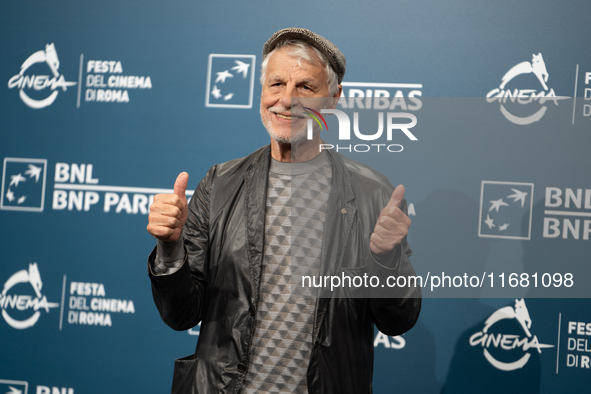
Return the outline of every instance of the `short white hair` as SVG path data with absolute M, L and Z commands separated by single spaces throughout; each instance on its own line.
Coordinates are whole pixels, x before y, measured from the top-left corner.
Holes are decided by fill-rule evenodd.
M 327 82 L 329 93 L 331 97 L 338 93 L 338 78 L 336 73 L 330 65 L 328 60 L 324 54 L 316 48 L 300 40 L 284 40 L 277 45 L 263 60 L 261 67 L 261 72 L 260 83 L 263 84 L 265 80 L 268 61 L 275 52 L 284 47 L 288 48 L 288 55 L 298 58 L 298 65 L 302 68 L 302 59 L 313 65 L 316 64 L 318 59 L 320 59 L 321 63 L 325 66 L 327 75 Z

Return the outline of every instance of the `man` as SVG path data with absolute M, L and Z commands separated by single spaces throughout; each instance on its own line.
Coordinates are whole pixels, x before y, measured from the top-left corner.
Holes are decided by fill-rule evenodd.
M 307 139 L 305 107 L 314 103 L 334 109 L 342 89 L 341 83 L 345 70 L 345 57 L 330 41 L 306 29 L 291 28 L 277 31 L 263 47 L 261 117 L 272 142 L 248 156 L 212 167 L 198 186 L 189 204 L 184 196 L 189 174 L 181 173 L 175 182 L 173 194 L 156 196 L 150 212 L 148 230 L 159 242 L 149 258 L 149 270 L 155 303 L 165 323 L 177 330 L 185 330 L 202 323 L 195 354 L 176 362 L 173 383 L 173 393 L 371 393 L 374 324 L 387 335 L 400 335 L 412 327 L 418 318 L 421 302 L 420 288 L 411 287 L 391 289 L 386 298 L 373 298 L 369 292 L 356 294 L 357 289 L 345 288 L 312 296 L 298 288 L 295 274 L 400 276 L 415 275 L 408 259 L 411 253 L 406 240 L 410 220 L 407 216 L 403 185 L 394 189 L 385 177 L 369 168 L 331 151 L 319 152 L 320 136 L 316 128 L 311 139 Z

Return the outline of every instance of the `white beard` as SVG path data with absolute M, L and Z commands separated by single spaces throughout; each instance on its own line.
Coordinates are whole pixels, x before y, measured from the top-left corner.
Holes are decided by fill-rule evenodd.
M 304 124 L 298 129 L 294 131 L 293 126 L 290 131 L 277 130 L 274 126 L 271 119 L 273 113 L 292 112 L 281 105 L 277 105 L 268 109 L 260 108 L 261 120 L 271 138 L 277 142 L 283 144 L 291 144 L 299 142 L 307 138 L 307 126 L 306 122 L 301 122 Z M 291 115 L 295 118 L 294 114 Z

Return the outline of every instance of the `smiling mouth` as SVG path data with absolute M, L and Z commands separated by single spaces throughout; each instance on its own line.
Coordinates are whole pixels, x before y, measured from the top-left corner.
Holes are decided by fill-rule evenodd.
M 301 119 L 306 118 L 306 117 L 300 114 L 294 113 L 293 112 L 288 115 L 283 114 L 275 112 L 273 112 L 276 116 L 280 118 L 281 119 L 298 121 L 296 120 Z

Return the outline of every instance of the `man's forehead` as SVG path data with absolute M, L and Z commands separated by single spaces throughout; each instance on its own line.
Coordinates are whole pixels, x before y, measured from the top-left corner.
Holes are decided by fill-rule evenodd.
M 276 74 L 271 74 L 267 77 L 267 81 L 272 83 L 277 82 L 294 81 L 297 85 L 304 84 L 316 84 L 321 82 L 324 78 L 319 77 L 315 78 L 308 75 L 299 75 L 296 73 L 285 72 L 281 72 Z
M 283 80 L 287 78 L 291 79 L 293 78 L 312 81 L 320 79 L 324 76 L 326 79 L 326 75 L 325 67 L 322 67 L 320 61 L 314 64 L 309 62 L 305 59 L 285 53 L 274 53 L 270 59 L 267 68 L 267 78 L 272 79 Z
M 312 62 L 294 51 L 294 47 L 290 46 L 286 46 L 281 48 L 269 55 L 268 65 L 279 63 L 294 63 L 299 66 L 305 68 L 309 66 L 323 66 L 323 60 L 312 50 L 307 51 L 307 55 L 312 59 Z
M 314 83 L 318 81 L 323 79 L 321 75 L 315 77 L 306 73 L 294 72 L 287 70 L 277 70 L 276 72 L 272 72 L 268 74 L 267 78 L 269 82 L 278 81 L 294 80 L 298 83 L 303 83 L 307 82 L 310 83 Z

